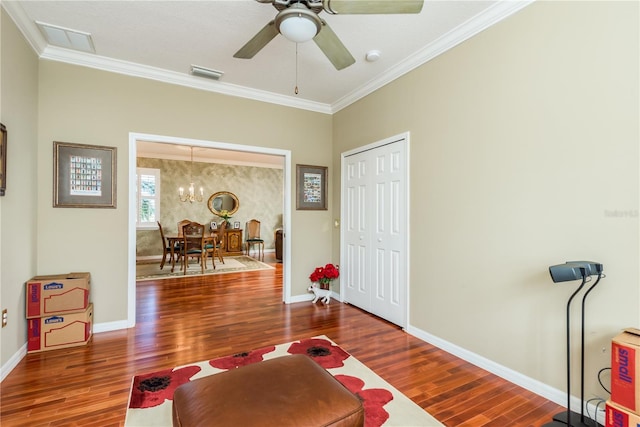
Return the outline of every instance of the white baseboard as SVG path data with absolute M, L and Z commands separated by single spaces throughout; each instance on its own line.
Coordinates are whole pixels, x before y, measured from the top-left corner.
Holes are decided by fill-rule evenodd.
M 120 320 L 122 321 L 107 322 L 99 323 L 93 325 L 93 334 L 98 333 L 107 332 L 124 329 L 128 329 L 128 324 L 127 320 Z
M 0 369 L 0 382 L 2 382 L 6 377 L 20 362 L 27 354 L 27 342 L 21 346 L 21 347 Z M 110 322 L 95 324 L 93 326 L 93 334 L 104 332 L 107 332 L 124 329 L 128 328 L 126 319 L 122 321 Z
M 488 371 L 546 399 L 566 408 L 567 400 L 567 393 L 497 363 L 449 342 L 412 326 L 407 327 L 406 332 L 455 356 Z M 596 413 L 596 405 L 585 403 L 584 412 L 592 415 Z M 571 395 L 571 407 L 573 411 L 580 407 L 581 403 L 580 399 Z M 605 424 L 605 413 L 602 411 L 597 414 L 597 421 L 603 425 Z
M 311 301 L 314 299 L 314 295 L 310 293 L 308 294 L 299 295 L 295 296 L 292 296 L 290 303 L 304 302 Z M 334 291 L 332 291 L 331 299 L 333 300 L 340 301 L 340 295 Z M 321 304 L 320 299 L 315 303 L 317 304 Z
M 7 376 L 18 364 L 25 356 L 27 353 L 27 342 L 0 368 L 0 382 L 2 382 Z
M 152 255 L 148 256 L 142 256 L 136 257 L 136 262 L 143 262 L 152 261 L 156 261 L 160 262 L 162 258 L 162 255 Z

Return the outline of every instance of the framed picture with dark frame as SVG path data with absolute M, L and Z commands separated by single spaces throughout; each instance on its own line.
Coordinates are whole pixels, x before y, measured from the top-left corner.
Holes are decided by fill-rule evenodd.
M 5 126 L 1 123 L 0 124 L 0 180 L 0 196 L 4 196 L 6 188 L 6 176 L 7 154 L 7 130 Z
M 117 148 L 113 147 L 70 143 L 53 141 L 54 172 L 53 207 L 86 208 L 116 208 L 116 170 Z
M 296 165 L 296 210 L 328 210 L 327 199 L 328 190 L 327 175 L 328 167 L 307 165 Z
M 236 229 L 240 229 L 240 221 L 235 221 L 233 225 L 233 228 Z

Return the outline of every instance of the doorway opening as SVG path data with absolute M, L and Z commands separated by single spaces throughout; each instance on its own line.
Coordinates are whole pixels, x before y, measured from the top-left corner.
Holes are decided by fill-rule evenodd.
M 283 163 L 283 197 L 282 220 L 283 235 L 290 236 L 291 196 L 291 152 L 287 150 L 253 146 L 233 144 L 221 142 L 136 133 L 129 133 L 129 177 L 128 182 L 129 186 L 128 257 L 128 314 L 127 327 L 135 326 L 136 312 L 136 198 L 135 186 L 138 149 L 138 143 L 157 143 L 181 146 L 201 147 L 216 150 L 222 150 L 247 156 L 256 155 L 263 155 L 280 157 Z M 284 303 L 291 303 L 290 266 L 290 239 L 283 239 L 282 257 L 283 267 L 283 292 L 282 299 Z

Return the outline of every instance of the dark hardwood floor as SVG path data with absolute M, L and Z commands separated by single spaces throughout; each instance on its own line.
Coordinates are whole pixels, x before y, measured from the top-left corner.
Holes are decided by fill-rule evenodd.
M 282 267 L 273 262 L 273 254 L 266 254 L 267 261 L 276 265 L 276 270 L 216 275 L 205 278 L 186 278 L 139 282 L 137 290 L 137 326 L 128 330 L 95 334 L 87 346 L 27 355 L 0 385 L 1 426 L 116 426 L 123 425 L 131 381 L 134 375 L 318 335 L 326 335 L 442 422 L 447 426 L 500 427 L 539 426 L 551 420 L 552 415 L 563 408 L 407 334 L 397 327 L 351 306 L 332 300 L 329 306 L 308 303 L 282 304 Z M 96 312 L 110 309 L 93 300 Z

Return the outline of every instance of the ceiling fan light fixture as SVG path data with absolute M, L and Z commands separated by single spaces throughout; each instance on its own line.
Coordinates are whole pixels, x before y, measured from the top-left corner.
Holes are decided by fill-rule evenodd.
M 275 23 L 278 30 L 285 38 L 296 43 L 303 43 L 311 40 L 317 35 L 321 28 L 321 22 L 317 15 L 302 4 L 296 3 L 287 9 L 283 10 L 276 16 Z

